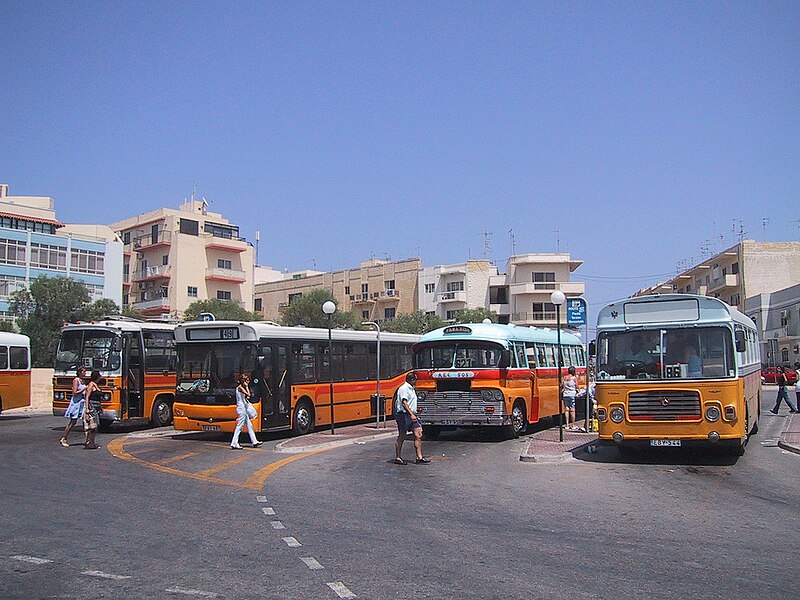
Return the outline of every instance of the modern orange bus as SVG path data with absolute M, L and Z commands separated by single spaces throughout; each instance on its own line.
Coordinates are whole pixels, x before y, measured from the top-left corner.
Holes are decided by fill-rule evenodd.
M 333 382 L 333 424 L 338 424 L 368 420 L 377 416 L 378 408 L 384 415 L 391 406 L 391 396 L 402 383 L 412 364 L 412 345 L 419 337 L 414 335 L 381 333 L 380 389 L 387 397 L 379 407 L 377 399 L 377 333 L 372 331 L 334 330 L 330 331 L 333 356 L 331 373 L 328 350 L 328 329 L 278 326 L 267 322 L 204 321 L 179 324 L 175 330 L 178 353 L 177 396 L 175 406 L 175 428 L 179 430 L 233 432 L 237 421 L 235 391 L 237 376 L 244 372 L 251 374 L 251 399 L 259 414 L 252 421 L 255 431 L 290 430 L 298 436 L 331 424 L 331 375 Z
M 62 328 L 56 356 L 53 383 L 53 414 L 61 417 L 69 404 L 72 382 L 78 366 L 85 366 L 88 375 L 94 369 L 101 373 L 101 388 L 104 395 L 100 427 L 105 430 L 113 423 L 148 422 L 155 426 L 168 426 L 172 421 L 172 408 L 175 397 L 175 356 L 174 324 L 142 321 L 119 317 L 104 319 L 90 323 L 69 324 Z
M 669 294 L 637 297 L 610 304 L 599 312 L 597 329 L 596 394 L 600 439 L 613 441 L 624 454 L 641 446 L 674 447 L 693 445 L 726 447 L 735 454 L 743 453 L 748 435 L 757 431 L 760 408 L 760 355 L 757 331 L 751 319 L 719 299 L 703 296 Z
M 31 401 L 30 339 L 24 335 L 7 332 L 0 332 L 0 414 L 4 410 L 29 406 Z
M 529 425 L 542 419 L 559 415 L 558 354 L 558 333 L 550 329 L 491 323 L 475 323 L 444 327 L 423 335 L 414 347 L 415 369 L 417 377 L 418 414 L 427 437 L 435 438 L 444 427 L 502 427 L 510 436 L 519 436 Z M 574 365 L 580 385 L 585 385 L 585 354 L 579 338 L 562 330 L 561 337 L 562 372 Z

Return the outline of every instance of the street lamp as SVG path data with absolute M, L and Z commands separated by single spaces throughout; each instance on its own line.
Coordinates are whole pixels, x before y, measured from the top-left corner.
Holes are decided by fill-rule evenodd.
M 561 336 L 561 324 L 560 319 L 561 305 L 565 302 L 566 298 L 563 292 L 557 290 L 551 293 L 551 303 L 555 305 L 556 309 L 557 323 L 557 354 L 559 409 L 559 440 L 563 442 L 563 415 L 564 411 L 563 406 L 562 377 L 562 359 Z
M 332 369 L 333 365 L 332 340 L 331 328 L 332 326 L 332 316 L 336 309 L 335 303 L 329 300 L 322 304 L 322 311 L 327 315 L 328 333 L 329 384 L 330 402 L 330 417 L 331 421 L 330 426 L 330 431 L 331 435 L 334 435 L 334 404 L 333 381 L 333 376 Z
M 377 331 L 377 359 L 376 382 L 376 430 L 379 426 L 382 402 L 380 391 L 381 356 L 380 325 L 376 322 L 370 321 L 366 321 L 361 323 L 363 325 L 374 326 Z M 384 408 L 384 428 L 386 425 L 385 419 L 386 415 L 385 406 Z

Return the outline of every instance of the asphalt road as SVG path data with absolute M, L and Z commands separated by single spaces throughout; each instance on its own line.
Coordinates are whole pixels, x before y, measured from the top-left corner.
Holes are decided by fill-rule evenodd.
M 102 450 L 62 449 L 57 442 L 63 420 L 49 416 L 17 417 L 10 412 L 0 416 L 0 598 L 343 598 L 642 598 L 795 598 L 800 587 L 798 504 L 800 500 L 800 457 L 773 446 L 784 418 L 762 415 L 761 430 L 741 459 L 669 448 L 625 460 L 610 446 L 568 464 L 522 463 L 518 459 L 523 440 L 483 441 L 472 433 L 444 433 L 439 441 L 424 443 L 432 465 L 392 465 L 393 439 L 289 457 L 273 452 L 279 438 L 269 439 L 262 449 L 231 452 L 226 439 L 206 436 L 164 436 L 165 431 L 128 431 L 99 436 Z

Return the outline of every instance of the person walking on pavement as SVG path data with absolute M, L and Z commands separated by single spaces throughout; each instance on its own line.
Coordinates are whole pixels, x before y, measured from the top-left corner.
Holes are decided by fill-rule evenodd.
M 401 454 L 403 444 L 409 430 L 413 431 L 417 464 L 427 464 L 432 462 L 423 456 L 422 449 L 422 439 L 423 429 L 416 413 L 417 409 L 417 397 L 414 387 L 418 377 L 411 371 L 406 376 L 406 382 L 398 388 L 395 406 L 395 417 L 398 429 L 398 436 L 396 442 L 396 456 L 394 462 L 400 465 L 407 464 Z
M 798 377 L 795 386 L 796 401 L 795 402 L 797 408 L 800 409 L 800 362 L 796 362 L 794 366 L 795 367 L 795 371 Z
M 575 425 L 576 419 L 575 405 L 577 392 L 577 385 L 578 381 L 576 375 L 576 370 L 574 366 L 570 366 L 567 373 L 562 382 L 562 389 L 564 409 L 566 413 L 567 429 L 571 430 L 576 429 Z
M 244 426 L 246 425 L 251 444 L 253 448 L 259 447 L 263 443 L 257 439 L 249 417 L 247 413 L 247 409 L 250 401 L 249 376 L 247 373 L 242 373 L 239 379 L 239 383 L 235 391 L 236 401 L 237 423 L 230 445 L 231 449 L 243 449 L 239 442 L 239 436 Z
M 790 401 L 786 387 L 788 383 L 784 367 L 779 366 L 777 369 L 777 375 L 778 393 L 775 406 L 770 412 L 773 414 L 777 415 L 780 407 L 781 400 L 784 400 L 790 408 L 790 413 L 798 413 L 797 406 Z
M 83 448 L 90 449 L 97 449 L 101 447 L 95 441 L 100 419 L 100 413 L 102 410 L 102 392 L 99 386 L 101 375 L 98 370 L 93 370 L 90 376 L 90 380 L 85 390 L 85 409 L 83 415 L 83 423 L 86 434 L 86 441 Z
M 76 371 L 76 375 L 72 383 L 72 394 L 70 403 L 64 415 L 69 421 L 65 428 L 62 438 L 60 440 L 60 444 L 64 447 L 69 447 L 68 436 L 71 431 L 76 424 L 78 419 L 82 419 L 85 407 L 85 391 L 87 386 L 83 381 L 86 371 L 85 367 L 79 366 Z

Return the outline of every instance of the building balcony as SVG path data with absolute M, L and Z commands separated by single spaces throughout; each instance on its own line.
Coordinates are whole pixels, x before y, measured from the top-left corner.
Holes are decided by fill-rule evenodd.
M 509 291 L 512 296 L 528 295 L 545 295 L 549 296 L 553 291 L 560 290 L 567 296 L 579 296 L 583 294 L 585 290 L 585 285 L 581 282 L 527 282 L 523 283 L 514 283 L 509 285 Z
M 246 274 L 244 271 L 221 268 L 206 268 L 205 280 L 209 280 L 222 281 L 238 283 L 242 283 L 246 281 Z
M 515 324 L 522 325 L 544 327 L 557 327 L 556 319 L 557 315 L 556 311 L 542 311 L 540 312 L 519 312 L 511 314 L 511 322 Z M 562 313 L 562 327 L 565 323 L 566 319 L 566 315 Z
M 172 232 L 168 230 L 162 230 L 155 234 L 147 234 L 134 238 L 132 243 L 134 251 L 141 252 L 158 247 L 167 247 L 171 246 L 172 240 Z
M 454 291 L 442 292 L 436 295 L 436 302 L 441 303 L 448 303 L 455 302 L 466 303 L 467 299 L 466 291 L 462 290 Z
M 132 282 L 141 282 L 150 280 L 165 279 L 169 279 L 171 276 L 169 265 L 161 265 L 163 266 L 150 267 L 137 271 L 132 278 Z
M 400 298 L 400 294 L 399 290 L 395 289 L 388 289 L 378 292 L 373 292 L 371 295 L 372 299 L 380 302 L 383 301 L 398 301 Z
M 251 246 L 243 238 L 233 237 L 221 237 L 210 234 L 204 234 L 205 242 L 205 246 L 207 250 L 211 249 L 229 252 L 241 253 L 246 251 Z
M 707 293 L 718 292 L 726 288 L 738 288 L 739 283 L 737 274 L 726 274 L 716 279 L 709 281 Z
M 510 305 L 506 303 L 500 304 L 489 304 L 489 310 L 495 313 L 499 316 L 510 316 L 511 312 L 510 309 Z
M 371 298 L 369 293 L 362 293 L 349 296 L 349 301 L 353 304 L 371 304 L 375 303 L 375 299 Z
M 168 297 L 160 297 L 158 298 L 134 303 L 131 305 L 133 309 L 146 314 L 153 313 L 158 313 L 169 312 L 170 308 L 170 302 Z

